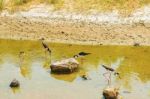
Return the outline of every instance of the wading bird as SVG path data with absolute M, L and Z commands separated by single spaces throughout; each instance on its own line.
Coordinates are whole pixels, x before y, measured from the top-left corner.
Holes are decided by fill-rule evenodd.
M 51 55 L 51 51 L 47 44 L 45 43 L 44 42 L 44 38 L 41 39 L 42 43 L 43 48 L 44 46 L 45 51 L 49 52 L 50 56 Z
M 112 68 L 108 67 L 104 65 L 101 66 L 103 67 L 107 70 L 112 72 L 116 71 Z
M 45 68 L 49 66 L 51 62 L 51 51 L 47 44 L 45 43 L 44 42 L 44 38 L 42 38 L 40 39 L 43 47 L 45 51 L 45 62 L 43 66 Z M 47 54 L 48 51 L 48 56 Z
M 108 83 L 109 86 L 111 83 L 111 74 L 114 73 L 114 75 L 119 77 L 120 79 L 120 73 L 116 72 L 116 70 L 110 67 L 103 65 L 101 66 L 107 70 L 107 72 L 102 75 L 107 79 Z M 107 78 L 106 75 L 109 74 L 109 76 Z
M 79 53 L 73 56 L 73 58 L 76 58 L 74 59 L 78 58 L 86 56 L 92 53 L 80 52 Z M 81 59 L 81 64 L 85 63 L 84 62 L 84 59 L 82 58 Z
M 76 58 L 82 57 L 90 54 L 92 53 L 80 52 L 78 54 L 73 56 L 75 58 Z

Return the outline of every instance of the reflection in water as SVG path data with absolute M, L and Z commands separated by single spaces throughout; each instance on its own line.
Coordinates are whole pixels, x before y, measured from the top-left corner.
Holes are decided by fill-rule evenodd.
M 20 65 L 20 71 L 23 77 L 26 77 L 31 78 L 31 74 L 30 76 L 31 72 L 31 68 L 30 67 L 26 65 L 22 65 L 21 67 Z
M 99 90 L 103 91 L 101 90 L 108 84 L 102 74 L 106 72 L 104 68 L 101 67 L 102 63 L 113 68 L 120 73 L 121 79 L 112 75 L 112 85 L 116 85 L 120 87 L 121 91 L 130 91 L 130 94 L 121 93 L 125 99 L 140 99 L 148 99 L 150 98 L 149 94 L 150 92 L 149 88 L 150 84 L 150 62 L 149 64 L 150 58 L 150 47 L 143 47 L 121 46 L 84 46 L 74 45 L 70 46 L 66 44 L 48 44 L 51 48 L 52 52 L 51 56 L 45 54 L 42 46 L 40 42 L 26 41 L 4 40 L 0 40 L 0 79 L 1 77 L 0 88 L 3 90 L 0 90 L 0 98 L 7 99 L 22 99 L 27 99 L 31 98 L 36 99 L 42 99 L 40 98 L 48 99 L 52 98 L 53 99 L 84 99 L 99 99 L 100 95 Z M 83 58 L 79 58 L 78 60 L 80 64 L 78 71 L 72 74 L 66 75 L 61 75 L 51 74 L 49 69 L 50 63 L 60 59 L 67 58 L 71 57 L 77 53 L 83 51 L 93 53 Z M 13 95 L 12 92 L 8 92 L 9 88 L 7 87 L 13 78 L 17 78 L 21 82 L 20 95 Z M 83 75 L 87 75 L 92 79 L 85 81 L 80 77 Z M 24 51 L 23 55 L 19 56 L 20 51 Z M 140 93 L 139 88 L 144 91 Z M 137 94 L 142 94 L 138 98 Z
M 22 52 L 19 52 L 19 62 L 20 66 L 19 64 L 20 70 L 20 71 L 23 77 L 26 77 L 31 78 L 31 67 L 29 63 L 27 62 L 29 62 L 28 58 L 29 60 L 29 55 L 27 55 L 24 51 L 20 51 Z
M 48 52 L 48 55 L 46 52 L 45 56 L 44 65 L 43 63 L 43 68 L 48 69 L 49 69 L 51 62 L 51 54 L 50 56 Z
M 71 82 L 73 82 L 76 78 L 78 75 L 78 73 L 75 73 L 71 74 L 65 74 L 61 75 L 57 74 L 58 75 L 54 74 L 51 74 L 51 77 L 53 77 L 57 79 L 66 81 Z
M 20 87 L 16 87 L 18 88 L 11 88 L 13 93 L 15 94 L 16 93 L 20 93 L 21 92 Z

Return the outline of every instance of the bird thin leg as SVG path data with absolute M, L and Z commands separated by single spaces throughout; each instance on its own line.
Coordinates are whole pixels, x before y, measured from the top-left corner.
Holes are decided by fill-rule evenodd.
M 45 49 L 44 53 L 45 51 L 45 60 L 47 60 L 47 50 Z
M 81 65 L 83 65 L 85 60 L 84 58 L 81 58 Z
M 47 64 L 47 65 L 51 64 L 51 53 L 47 50 L 49 49 L 45 49 L 45 60 Z
M 47 48 L 46 52 L 47 50 L 47 60 L 50 65 L 51 61 L 51 53 Z
M 111 72 L 109 72 L 109 85 L 111 85 Z
M 49 66 L 49 60 L 47 54 L 47 50 L 45 48 L 44 53 L 45 53 L 44 60 L 45 61 L 43 65 L 44 68 L 48 68 Z
M 22 66 L 24 59 L 24 57 L 21 53 L 19 56 L 19 65 Z
M 109 71 L 103 74 L 103 75 L 106 79 L 108 83 L 106 84 L 110 85 L 110 73 Z M 109 75 L 109 76 L 107 75 L 108 73 Z
M 49 57 L 50 57 L 49 61 L 51 64 L 51 54 L 50 52 Z
M 23 62 L 21 58 L 20 57 L 19 66 L 21 67 Z

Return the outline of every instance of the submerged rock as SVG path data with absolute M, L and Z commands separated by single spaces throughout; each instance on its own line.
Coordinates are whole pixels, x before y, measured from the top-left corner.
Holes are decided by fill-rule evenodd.
M 84 80 L 91 80 L 91 78 L 90 77 L 86 75 L 83 75 L 80 77 Z
M 135 48 L 136 47 L 140 46 L 140 44 L 138 43 L 134 43 Z
M 84 80 L 88 80 L 88 77 L 86 75 L 82 75 L 81 78 Z
M 19 81 L 15 79 L 10 83 L 10 87 L 19 87 L 20 85 Z
M 73 71 L 77 70 L 78 66 L 79 66 L 79 62 L 74 58 L 67 58 L 69 59 L 65 59 L 52 63 L 50 66 L 52 74 L 53 73 L 57 73 L 61 74 L 70 73 L 75 72 Z
M 120 99 L 118 97 L 119 93 L 117 88 L 105 88 L 103 91 L 103 93 L 104 99 Z

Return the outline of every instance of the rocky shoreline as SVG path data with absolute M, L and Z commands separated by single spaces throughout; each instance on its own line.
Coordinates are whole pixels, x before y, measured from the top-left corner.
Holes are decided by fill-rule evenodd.
M 7 11 L 3 11 L 0 16 L 0 38 L 8 39 L 27 40 L 37 40 L 43 37 L 44 38 L 49 42 L 62 43 L 76 44 L 91 45 L 132 45 L 136 43 L 140 43 L 138 44 L 143 45 L 149 46 L 150 44 L 150 7 L 146 7 L 138 10 L 130 16 L 126 17 L 122 17 L 118 15 L 115 11 L 111 13 L 88 14 L 84 14 L 66 13 L 62 13 L 61 11 L 49 12 L 49 9 L 44 6 L 41 5 L 35 8 L 34 8 L 29 11 L 19 12 L 12 14 L 7 13 Z

